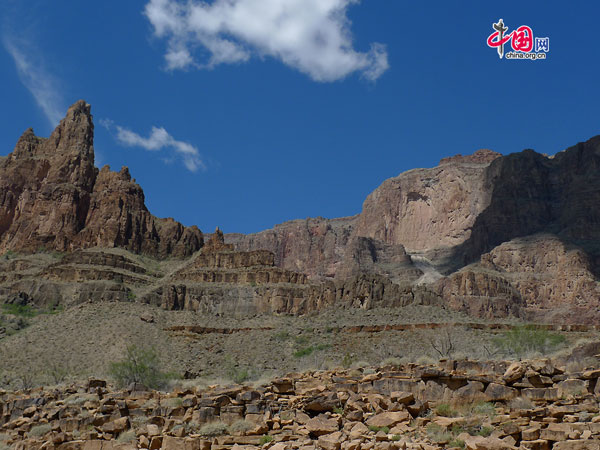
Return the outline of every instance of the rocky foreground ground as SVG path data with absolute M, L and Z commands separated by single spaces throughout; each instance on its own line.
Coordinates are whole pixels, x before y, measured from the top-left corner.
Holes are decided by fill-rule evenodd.
M 126 390 L 115 390 L 103 380 L 91 379 L 85 384 L 14 392 L 0 391 L 0 448 L 81 450 L 134 449 L 184 449 L 217 450 L 236 449 L 309 450 L 319 448 L 327 450 L 391 449 L 544 449 L 567 450 L 600 449 L 600 419 L 598 399 L 600 395 L 600 364 L 587 368 L 548 359 L 538 359 L 519 362 L 494 361 L 490 362 L 443 360 L 434 365 L 407 365 L 289 374 L 258 386 L 244 385 L 212 386 L 202 389 L 185 382 L 168 392 L 149 391 L 134 383 Z

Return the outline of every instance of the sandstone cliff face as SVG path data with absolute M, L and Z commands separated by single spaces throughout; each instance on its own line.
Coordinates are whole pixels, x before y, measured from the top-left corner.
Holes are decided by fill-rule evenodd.
M 479 214 L 490 204 L 490 187 L 486 182 L 486 169 L 491 161 L 499 157 L 499 154 L 487 151 L 480 151 L 469 157 L 451 158 L 443 160 L 443 164 L 431 169 L 416 169 L 387 180 L 366 198 L 354 230 L 354 235 L 373 238 L 389 244 L 403 245 L 409 252 L 420 252 L 443 248 L 453 247 L 462 243 L 470 237 L 470 230 Z
M 66 116 L 47 139 L 36 137 L 30 128 L 20 138 L 13 152 L 0 162 L 0 253 L 10 250 L 33 252 L 42 249 L 64 251 L 95 246 L 108 247 L 123 247 L 135 252 L 158 256 L 187 256 L 202 247 L 202 233 L 195 227 L 186 228 L 171 219 L 158 219 L 151 215 L 145 207 L 143 191 L 131 178 L 126 167 L 116 174 L 106 167 L 99 171 L 94 167 L 93 126 L 89 105 L 80 100 L 69 109 Z

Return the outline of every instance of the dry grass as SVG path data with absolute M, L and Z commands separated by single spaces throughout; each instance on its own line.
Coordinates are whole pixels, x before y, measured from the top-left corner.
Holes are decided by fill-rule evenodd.
M 13 380 L 14 387 L 19 387 L 19 371 L 35 375 L 36 382 L 48 384 L 45 361 L 51 360 L 70 368 L 69 379 L 82 379 L 92 376 L 106 377 L 109 364 L 120 359 L 126 347 L 131 344 L 151 345 L 156 349 L 162 371 L 192 374 L 192 380 L 173 380 L 168 388 L 177 386 L 202 388 L 212 384 L 229 384 L 230 361 L 234 361 L 237 368 L 248 369 L 251 384 L 257 386 L 276 376 L 295 371 L 316 370 L 341 367 L 345 358 L 352 368 L 386 364 L 398 366 L 412 361 L 427 364 L 437 362 L 439 356 L 428 341 L 436 336 L 438 329 L 349 333 L 340 329 L 349 326 L 437 322 L 473 322 L 473 318 L 431 306 L 412 306 L 397 309 L 351 310 L 327 311 L 307 317 L 274 316 L 268 315 L 241 319 L 184 311 L 165 311 L 159 308 L 135 303 L 80 304 L 59 314 L 34 317 L 30 326 L 16 334 L 0 340 L 0 358 L 3 362 L 3 378 Z M 455 355 L 475 359 L 490 359 L 484 347 L 490 346 L 495 333 L 456 325 L 451 334 Z M 166 330 L 174 325 L 195 325 L 218 328 L 255 328 L 251 331 L 228 334 L 181 335 Z M 139 316 L 149 311 L 154 315 L 154 324 L 141 321 Z M 294 352 L 312 346 L 314 351 L 304 356 L 294 358 Z M 587 335 L 572 333 L 571 342 Z

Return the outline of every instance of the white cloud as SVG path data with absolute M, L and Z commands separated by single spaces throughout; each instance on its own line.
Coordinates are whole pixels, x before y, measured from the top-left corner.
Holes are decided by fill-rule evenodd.
M 374 81 L 389 67 L 385 45 L 374 43 L 368 52 L 354 51 L 349 20 L 346 15 L 347 6 L 360 0 L 215 0 L 211 3 L 195 0 L 150 0 L 145 7 L 145 14 L 153 26 L 155 35 L 167 40 L 166 62 L 169 69 L 181 69 L 189 67 L 212 67 L 219 64 L 245 62 L 254 54 L 274 57 L 308 75 L 316 81 L 334 81 L 358 71 L 366 78 Z M 198 63 L 191 53 L 199 44 L 208 51 L 209 56 L 206 62 Z
M 165 149 L 171 149 L 181 158 L 186 168 L 194 173 L 199 169 L 205 170 L 206 167 L 200 156 L 200 154 L 197 148 L 188 143 L 174 139 L 163 127 L 153 127 L 148 138 L 144 137 L 126 128 L 116 125 L 115 127 L 117 131 L 116 138 L 122 145 L 132 147 L 140 147 L 150 151 L 159 151 Z M 100 123 L 108 128 L 112 127 L 113 122 L 109 120 L 102 120 Z
M 36 52 L 31 49 L 31 45 L 22 40 L 16 40 L 5 35 L 2 39 L 3 46 L 11 56 L 14 61 L 20 81 L 30 92 L 38 105 L 42 110 L 52 126 L 56 126 L 60 121 L 63 116 L 65 110 L 62 99 L 59 93 L 57 80 L 44 70 L 41 58 L 35 57 Z

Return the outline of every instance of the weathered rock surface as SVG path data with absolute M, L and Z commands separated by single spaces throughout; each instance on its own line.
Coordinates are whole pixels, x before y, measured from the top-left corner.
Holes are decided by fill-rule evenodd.
M 87 383 L 58 388 L 12 392 L 0 391 L 0 434 L 6 444 L 18 449 L 176 449 L 221 450 L 270 448 L 274 450 L 359 449 L 404 450 L 431 450 L 461 448 L 476 450 L 575 449 L 600 449 L 600 428 L 597 385 L 600 372 L 596 366 L 583 372 L 571 372 L 547 358 L 510 364 L 504 361 L 485 362 L 444 360 L 433 366 L 408 365 L 289 374 L 256 387 L 248 385 L 211 386 L 205 389 L 177 386 L 170 393 L 135 389 L 117 390 L 101 379 L 91 378 Z M 530 380 L 546 379 L 545 387 L 529 388 Z
M 224 234 L 218 229 L 211 235 L 205 251 L 196 255 L 191 263 L 162 273 L 140 272 L 129 266 L 132 261 L 38 261 L 21 259 L 1 265 L 0 296 L 26 295 L 39 305 L 52 295 L 75 302 L 87 295 L 102 299 L 130 299 L 138 293 L 141 300 L 168 308 L 228 312 L 267 312 L 306 313 L 336 304 L 355 307 L 396 306 L 412 302 L 437 303 L 483 318 L 516 316 L 537 320 L 594 323 L 600 319 L 600 136 L 549 157 L 528 150 L 506 156 L 487 150 L 442 159 L 436 168 L 412 170 L 387 180 L 366 198 L 360 215 L 336 219 L 321 218 L 290 221 L 254 235 Z M 192 255 L 203 246 L 203 234 L 195 227 L 185 227 L 171 219 L 158 219 L 147 212 L 143 192 L 126 168 L 114 173 L 107 166 L 98 171 L 93 164 L 93 127 L 89 104 L 79 101 L 69 109 L 66 117 L 47 140 L 36 136 L 27 129 L 10 155 L 0 160 L 0 253 L 12 250 L 32 253 L 42 249 L 71 252 L 92 247 L 119 248 L 156 257 Z
M 168 255 L 187 256 L 202 247 L 202 233 L 195 227 L 186 228 L 171 219 L 158 219 L 149 213 L 144 203 L 144 192 L 131 178 L 126 167 L 117 173 L 105 167 L 99 172 L 94 166 L 93 127 L 90 105 L 78 100 L 68 111 L 66 116 L 47 139 L 36 137 L 30 128 L 20 138 L 13 152 L 0 162 L 0 253 L 10 250 L 35 252 L 41 249 L 65 251 L 96 246 L 103 247 L 122 247 L 134 252 L 164 257 Z
M 388 180 L 368 196 L 359 215 L 349 219 L 315 219 L 330 239 L 316 240 L 307 232 L 302 232 L 312 220 L 290 222 L 258 234 L 230 239 L 239 248 L 250 249 L 267 248 L 276 249 L 287 248 L 292 240 L 295 251 L 280 252 L 275 264 L 307 272 L 314 277 L 325 275 L 342 279 L 361 273 L 380 274 L 397 282 L 435 285 L 434 289 L 450 307 L 481 317 L 503 317 L 514 315 L 539 320 L 595 323 L 598 319 L 600 256 L 600 136 L 549 157 L 528 150 L 505 156 L 486 150 L 477 151 L 473 155 L 444 158 L 436 168 L 411 170 Z M 328 226 L 336 220 L 345 220 L 346 226 L 336 233 Z M 327 260 L 326 271 L 321 262 Z
M 304 220 L 296 220 L 277 225 L 272 229 L 249 235 L 233 234 L 226 235 L 226 241 L 234 244 L 237 250 L 244 251 L 263 249 L 273 252 L 275 256 L 275 263 L 283 268 L 304 273 L 310 276 L 318 276 L 333 277 L 343 257 L 345 248 L 348 243 L 356 217 L 357 216 L 337 219 L 311 218 Z
M 367 197 L 354 229 L 354 235 L 374 238 L 386 243 L 403 245 L 409 252 L 424 252 L 456 246 L 466 241 L 470 236 L 472 227 L 480 213 L 489 205 L 491 193 L 490 187 L 486 182 L 486 170 L 492 160 L 498 158 L 500 154 L 486 153 L 481 158 L 477 152 L 473 157 L 449 158 L 434 169 L 414 169 L 386 181 Z

